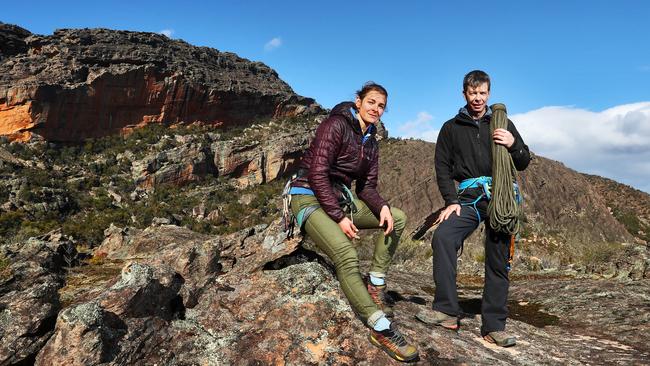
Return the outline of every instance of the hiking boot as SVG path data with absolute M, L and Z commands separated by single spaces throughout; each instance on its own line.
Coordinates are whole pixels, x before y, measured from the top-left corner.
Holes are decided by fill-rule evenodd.
M 440 326 L 446 329 L 457 331 L 459 329 L 459 325 L 458 317 L 446 314 L 436 310 L 431 311 L 420 311 L 415 318 L 426 324 Z
M 394 312 L 392 307 L 388 304 L 388 300 L 386 292 L 386 285 L 382 285 L 376 286 L 371 283 L 368 277 L 365 277 L 364 280 L 366 283 L 367 289 L 373 301 L 384 313 L 386 317 L 390 318 L 394 317 Z
M 495 344 L 502 347 L 508 347 L 516 345 L 516 338 L 510 335 L 504 331 L 494 331 L 489 333 L 483 337 L 487 342 Z
M 410 362 L 419 359 L 418 351 L 416 347 L 408 343 L 407 342 L 402 334 L 396 327 L 394 323 L 391 323 L 390 328 L 386 330 L 378 331 L 371 329 L 369 339 L 372 344 L 383 350 L 394 359 L 403 362 Z

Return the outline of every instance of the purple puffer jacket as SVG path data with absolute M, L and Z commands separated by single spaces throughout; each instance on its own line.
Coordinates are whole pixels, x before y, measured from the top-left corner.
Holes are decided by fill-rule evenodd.
M 293 182 L 292 186 L 311 188 L 324 211 L 337 223 L 345 217 L 345 213 L 339 205 L 339 198 L 342 193 L 333 188 L 333 183 L 337 182 L 345 185 L 350 189 L 352 181 L 356 179 L 356 195 L 364 202 L 378 218 L 383 205 L 387 205 L 386 201 L 380 196 L 377 190 L 378 172 L 378 145 L 374 135 L 376 130 L 373 125 L 368 128 L 372 135 L 363 143 L 363 136 L 359 122 L 355 116 L 354 102 L 343 102 L 333 108 L 328 118 L 323 121 L 317 128 L 315 137 L 301 162 L 300 169 L 304 174 Z

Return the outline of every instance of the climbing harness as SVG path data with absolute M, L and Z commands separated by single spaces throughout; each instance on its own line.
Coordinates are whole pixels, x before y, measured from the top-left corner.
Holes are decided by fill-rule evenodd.
M 482 188 L 483 192 L 477 198 L 470 202 L 460 202 L 461 206 L 471 206 L 474 210 L 477 216 L 478 220 L 478 226 L 482 222 L 481 218 L 480 213 L 476 206 L 478 202 L 485 198 L 485 199 L 490 200 L 491 198 L 491 190 L 492 178 L 487 176 L 481 176 L 481 177 L 465 179 L 459 184 L 457 192 L 458 198 L 462 197 L 462 195 L 467 189 L 476 188 Z
M 476 206 L 483 198 L 491 202 L 492 196 L 492 184 L 493 180 L 492 177 L 485 176 L 474 178 L 469 178 L 462 181 L 460 183 L 457 190 L 458 197 L 461 198 L 466 189 L 479 188 L 483 189 L 483 191 L 478 197 L 471 201 L 467 202 L 460 202 L 461 206 L 471 206 L 474 210 L 477 216 L 479 226 L 482 220 L 479 211 Z M 523 202 L 523 198 L 521 194 L 517 183 L 513 183 L 512 186 L 515 199 L 517 206 Z
M 283 206 L 282 223 L 284 230 L 287 234 L 287 238 L 293 238 L 296 223 L 302 235 L 304 232 L 304 225 L 311 214 L 321 206 L 318 203 L 310 205 L 301 209 L 294 215 L 290 207 L 292 195 L 314 195 L 314 193 L 310 188 L 300 187 L 292 187 L 291 184 L 299 177 L 305 174 L 302 170 L 290 178 L 285 185 L 282 195 L 283 201 Z M 338 198 L 339 204 L 345 212 L 350 214 L 350 218 L 354 224 L 353 215 L 359 210 L 354 202 L 354 196 L 348 187 L 344 183 L 335 182 L 332 187 L 336 191 L 342 193 Z
M 291 183 L 298 177 L 295 173 L 286 183 L 282 193 L 283 208 L 282 213 L 282 217 L 281 224 L 286 234 L 288 239 L 292 238 L 294 236 L 294 232 L 296 221 L 296 219 L 293 214 L 290 207 L 291 201 L 290 188 L 291 190 Z

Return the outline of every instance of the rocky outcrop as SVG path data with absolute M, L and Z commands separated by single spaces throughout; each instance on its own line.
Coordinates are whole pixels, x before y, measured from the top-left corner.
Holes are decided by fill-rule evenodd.
M 94 253 L 106 258 L 132 261 L 123 269 L 119 278 L 100 294 L 86 299 L 81 296 L 74 304 L 59 315 L 55 333 L 36 360 L 36 364 L 94 364 L 111 361 L 116 364 L 181 362 L 190 364 L 213 363 L 237 363 L 250 345 L 249 330 L 256 326 L 254 313 L 265 314 L 258 307 L 275 298 L 274 304 L 264 305 L 271 309 L 285 303 L 268 290 L 270 286 L 280 286 L 272 279 L 267 278 L 262 271 L 265 265 L 291 253 L 297 248 L 298 240 L 285 241 L 276 224 L 270 227 L 264 225 L 219 238 L 211 238 L 174 225 L 153 226 L 143 231 L 135 232 L 113 228 L 107 232 L 107 239 Z M 300 300 L 305 291 L 298 292 L 293 288 L 282 287 L 282 291 Z M 304 286 L 316 287 L 323 280 L 310 277 L 305 279 Z M 266 354 L 266 349 L 256 357 L 281 357 Z M 331 284 L 331 274 L 319 268 L 320 273 L 326 273 Z M 302 308 L 304 299 L 297 306 Z
M 278 78 L 277 73 L 262 63 L 249 61 L 230 53 L 204 47 L 196 47 L 179 40 L 173 40 L 159 34 L 98 29 L 65 29 L 56 31 L 50 36 L 31 35 L 24 38 L 24 47 L 21 42 L 23 34 L 8 26 L 3 26 L 0 30 L 0 37 L 17 40 L 7 46 L 6 57 L 0 65 L 0 134 L 19 140 L 30 139 L 33 133 L 52 141 L 73 141 L 119 133 L 150 123 L 168 124 L 201 122 L 221 126 L 233 126 L 261 118 L 284 117 L 321 112 L 321 108 L 311 99 L 296 95 L 288 85 Z
M 143 159 L 132 162 L 132 171 L 135 183 L 140 187 L 147 189 L 163 184 L 172 184 L 177 186 L 181 186 L 189 182 L 196 181 L 204 177 L 209 174 L 216 176 L 218 175 L 212 160 L 212 153 L 207 145 L 194 142 L 189 142 L 180 146 L 167 150 L 151 153 Z
M 586 266 L 585 271 L 589 273 L 593 273 L 601 275 L 607 278 L 614 278 L 637 280 L 650 278 L 650 249 L 645 245 L 637 245 L 626 243 L 620 245 L 616 245 L 611 248 L 609 252 L 604 252 L 609 255 L 604 258 L 594 258 L 600 260 L 594 260 Z
M 55 333 L 36 358 L 36 365 L 91 365 L 112 361 L 118 364 L 133 364 L 142 358 L 142 353 L 154 355 L 160 346 L 171 340 L 167 327 L 170 320 L 182 315 L 183 307 L 178 298 L 178 292 L 182 284 L 182 278 L 171 269 L 165 266 L 155 267 L 133 263 L 124 267 L 118 281 L 105 291 L 95 300 L 68 308 L 58 315 Z
M 28 48 L 26 44 L 25 39 L 31 35 L 31 33 L 25 29 L 15 25 L 0 23 L 0 61 L 7 57 L 9 57 L 26 52 Z
M 162 184 L 171 184 L 179 186 L 209 176 L 222 176 L 233 180 L 233 184 L 241 188 L 267 183 L 294 171 L 304 151 L 308 146 L 315 130 L 315 122 L 291 124 L 289 129 L 286 124 L 270 123 L 264 124 L 256 124 L 243 130 L 240 134 L 229 139 L 215 133 L 208 133 L 202 136 L 184 136 L 166 137 L 158 144 L 165 145 L 172 138 L 177 146 L 167 149 L 158 149 L 141 159 L 132 161 L 132 176 L 138 187 L 149 189 Z
M 277 222 L 269 226 L 263 225 L 222 237 L 208 237 L 174 225 L 153 226 L 142 231 L 113 228 L 107 232 L 107 240 L 95 251 L 108 258 L 128 261 L 119 275 L 90 297 L 82 297 L 58 314 L 54 333 L 35 359 L 36 365 L 159 364 L 301 364 L 361 365 L 398 364 L 368 342 L 367 329 L 351 310 L 326 259 L 299 246 L 297 239 L 285 240 Z M 434 294 L 429 269 L 424 273 L 419 266 L 395 264 L 389 276 L 389 294 L 394 301 L 396 320 L 407 337 L 416 343 L 420 351 L 420 364 L 643 364 L 650 356 L 646 336 L 648 329 L 646 294 L 650 284 L 645 280 L 632 282 L 569 277 L 563 275 L 533 276 L 516 268 L 512 274 L 508 330 L 518 337 L 518 346 L 508 349 L 498 348 L 482 340 L 479 333 L 480 317 L 481 277 L 460 276 L 459 296 L 464 315 L 458 333 L 418 322 L 414 315 L 429 309 Z
M 8 267 L 3 270 L 0 279 L 0 365 L 6 365 L 33 362 L 34 358 L 53 333 L 57 315 L 61 308 L 58 291 L 64 284 L 63 267 L 70 265 L 76 253 L 73 243 L 59 233 L 55 232 L 12 245 L 0 248 L 2 257 L 8 262 Z
M 246 129 L 242 134 L 229 141 L 219 141 L 212 144 L 211 149 L 214 155 L 214 163 L 219 173 L 235 179 L 239 187 L 245 187 L 269 182 L 279 177 L 295 171 L 305 149 L 307 149 L 315 131 L 316 124 L 311 123 L 292 126 L 290 129 L 279 129 L 276 124 L 271 123 L 267 125 L 255 125 Z

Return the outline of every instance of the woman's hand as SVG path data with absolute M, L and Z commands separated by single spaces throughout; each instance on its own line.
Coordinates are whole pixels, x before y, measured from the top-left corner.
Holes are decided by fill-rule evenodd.
M 386 235 L 390 234 L 393 230 L 394 222 L 392 215 L 388 206 L 384 205 L 381 210 L 380 213 L 380 217 L 379 226 L 385 228 L 384 233 Z
M 448 206 L 447 206 L 440 214 L 436 221 L 434 222 L 434 226 L 435 225 L 444 221 L 448 219 L 451 215 L 451 214 L 455 212 L 457 216 L 460 216 L 461 206 L 458 204 L 452 204 Z
M 341 229 L 346 236 L 350 239 L 359 239 L 359 236 L 357 234 L 358 230 L 359 231 L 356 227 L 348 217 L 344 217 L 338 224 Z

